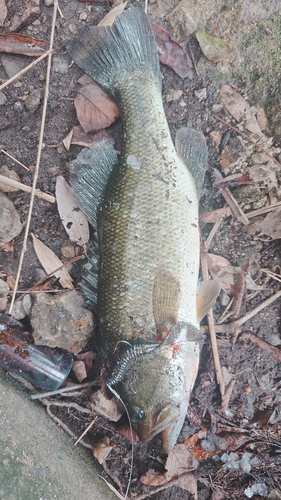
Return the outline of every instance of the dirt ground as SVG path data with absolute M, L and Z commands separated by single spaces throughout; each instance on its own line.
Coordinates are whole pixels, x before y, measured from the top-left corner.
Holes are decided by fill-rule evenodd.
M 198 480 L 198 500 L 231 498 L 232 500 L 246 498 L 244 491 L 256 482 L 266 484 L 268 498 L 281 498 L 281 478 L 280 474 L 281 456 L 281 398 L 280 391 L 281 371 L 277 360 L 248 340 L 239 340 L 232 346 L 230 334 L 220 333 L 217 338 L 221 364 L 236 378 L 226 413 L 220 412 L 221 398 L 216 380 L 209 337 L 207 334 L 202 351 L 199 374 L 190 401 L 190 410 L 179 439 L 180 444 L 200 430 L 206 430 L 231 444 L 224 450 L 217 444 L 217 453 L 200 459 L 195 473 Z M 78 124 L 73 102 L 76 91 L 69 84 L 81 75 L 81 71 L 71 63 L 64 47 L 75 31 L 83 28 L 83 23 L 97 24 L 111 7 L 109 2 L 88 4 L 64 0 L 59 3 L 64 17 L 57 20 L 55 40 L 56 56 L 70 65 L 65 72 L 52 70 L 41 164 L 37 188 L 54 195 L 57 175 L 69 176 L 68 164 L 82 149 L 73 145 L 68 152 L 61 142 L 72 127 Z M 214 118 L 214 109 L 224 121 L 230 117 L 221 106 L 219 92 L 222 82 L 214 79 L 205 72 L 195 76 L 192 80 L 180 78 L 172 69 L 162 65 L 164 105 L 173 139 L 177 128 L 188 123 L 204 131 L 209 147 L 209 166 L 200 205 L 200 215 L 224 206 L 225 202 L 221 194 L 213 189 L 213 169 L 220 169 L 221 149 L 215 147 L 210 135 L 214 130 L 223 135 L 230 130 Z M 16 171 L 22 183 L 31 186 L 32 174 L 36 160 L 46 69 L 46 59 L 4 89 L 7 101 L 0 109 L 0 146 L 31 169 L 27 171 L 6 156 L 0 155 L 0 163 Z M 253 222 L 248 226 L 231 216 L 223 219 L 215 234 L 209 252 L 225 257 L 233 266 L 242 266 L 248 261 L 255 262 L 257 271 L 251 275 L 263 289 L 247 300 L 246 311 L 252 310 L 279 289 L 279 282 L 258 273 L 258 268 L 266 268 L 280 275 L 280 239 L 274 240 L 254 230 Z M 107 436 L 114 446 L 106 462 L 104 475 L 112 478 L 117 489 L 121 483 L 123 494 L 127 486 L 131 448 L 130 443 L 116 431 L 112 423 L 100 417 L 83 440 L 90 447 Z M 61 255 L 61 247 L 68 239 L 61 222 L 56 205 L 35 198 L 31 227 L 31 231 L 63 260 L 67 260 Z M 138 479 L 150 469 L 163 473 L 166 456 L 161 452 L 161 437 L 157 436 L 147 444 L 137 444 L 134 449 L 133 477 L 129 498 L 143 498 L 152 488 L 142 484 Z M 278 347 L 280 343 L 280 301 L 276 301 L 269 307 L 265 308 L 242 326 L 242 332 L 251 332 Z M 48 41 L 50 33 L 52 8 L 40 2 L 38 14 L 32 14 L 19 28 L 18 32 Z M 41 268 L 29 237 L 21 275 L 20 290 L 28 290 L 41 276 Z M 52 412 L 78 437 L 89 423 L 89 415 L 67 405 L 63 408 L 52 407 Z M 14 252 L 0 251 L 0 269 L 2 278 L 16 275 L 23 239 L 23 232 L 14 240 Z M 247 473 L 240 468 L 224 468 L 221 455 L 234 450 L 241 458 L 246 451 L 260 460 Z M 7 61 L 14 65 L 14 72 L 30 62 L 29 57 L 5 55 L 0 67 L 0 83 L 8 78 Z M 174 485 L 153 494 L 154 500 L 183 499 L 193 498 L 188 492 Z M 29 195 L 20 191 L 9 194 L 24 224 L 28 211 Z M 41 92 L 40 103 L 36 109 L 27 109 L 26 99 L 35 89 Z M 203 55 L 195 38 L 191 35 L 188 45 L 197 63 Z M 84 407 L 88 408 L 89 390 L 86 389 L 72 400 Z M 22 1 L 7 1 L 8 19 L 12 20 Z M 243 95 L 246 83 L 241 75 L 229 82 Z M 166 97 L 170 89 L 183 90 L 182 98 L 167 103 Z M 122 129 L 120 119 L 111 128 L 118 149 Z M 81 263 L 77 262 L 70 270 L 77 287 L 81 271 Z M 213 310 L 216 322 L 225 308 L 220 297 Z M 213 225 L 201 223 L 202 240 L 205 241 Z M 243 191 L 230 188 L 238 203 L 243 203 Z M 98 349 L 94 339 L 92 343 L 95 354 L 95 371 L 98 367 Z M 199 100 L 195 92 L 206 88 L 206 99 Z M 57 397 L 56 401 L 70 402 L 70 398 Z M 249 438 L 238 443 L 239 435 Z M 103 469 L 95 460 L 95 468 Z M 93 369 L 92 378 L 98 378 Z M 233 130 L 230 137 L 237 137 Z M 157 24 L 164 22 L 157 18 Z

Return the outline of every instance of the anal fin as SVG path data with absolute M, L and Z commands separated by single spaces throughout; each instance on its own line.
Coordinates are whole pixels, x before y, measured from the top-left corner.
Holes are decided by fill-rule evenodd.
M 177 131 L 175 141 L 176 151 L 182 159 L 193 176 L 196 182 L 198 192 L 201 191 L 203 186 L 205 173 L 207 166 L 208 152 L 205 138 L 202 133 L 192 128 L 183 127 Z
M 221 282 L 218 280 L 202 280 L 198 285 L 196 300 L 197 310 L 197 318 L 199 323 L 214 305 L 219 294 L 221 289 Z

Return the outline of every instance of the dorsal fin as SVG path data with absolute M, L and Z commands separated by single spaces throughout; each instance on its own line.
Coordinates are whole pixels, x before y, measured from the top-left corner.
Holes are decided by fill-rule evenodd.
M 199 323 L 209 311 L 213 306 L 220 292 L 221 288 L 221 282 L 218 280 L 202 280 L 198 285 L 196 301 L 197 309 L 197 318 Z
M 153 312 L 156 326 L 160 324 L 165 321 L 169 321 L 173 324 L 176 320 L 176 315 L 178 308 L 179 297 L 179 293 L 180 289 L 178 281 L 174 278 L 172 274 L 168 272 L 160 270 L 157 273 L 154 280 L 153 293 Z
M 202 189 L 207 165 L 208 154 L 206 142 L 204 135 L 200 132 L 192 128 L 183 127 L 176 132 L 175 145 L 177 152 L 184 162 L 186 163 L 187 167 L 192 174 L 196 182 L 197 187 L 199 194 Z
M 102 138 L 96 142 L 89 148 L 83 149 L 76 159 L 70 163 L 70 183 L 74 192 L 75 197 L 80 208 L 83 210 L 92 226 L 97 230 L 97 215 L 99 206 L 101 202 L 102 196 L 110 174 L 113 168 L 117 163 L 117 154 L 110 140 Z

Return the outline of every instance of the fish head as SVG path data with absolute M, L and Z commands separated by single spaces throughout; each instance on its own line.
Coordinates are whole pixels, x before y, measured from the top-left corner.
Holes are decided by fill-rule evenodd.
M 189 398 L 196 378 L 199 364 L 200 344 L 197 340 L 176 342 L 172 339 L 171 343 L 165 341 L 161 346 L 149 354 L 139 357 L 122 382 L 118 386 L 119 393 L 128 410 L 130 416 L 132 427 L 142 442 L 146 442 L 162 431 L 162 448 L 167 454 L 176 442 L 186 416 Z

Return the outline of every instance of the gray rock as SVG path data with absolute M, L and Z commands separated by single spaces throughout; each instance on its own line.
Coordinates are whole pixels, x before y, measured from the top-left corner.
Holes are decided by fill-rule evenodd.
M 2 166 L 0 169 L 0 174 L 12 180 L 14 180 L 18 182 L 20 182 L 20 179 L 16 172 L 14 170 L 10 170 L 7 166 Z M 18 188 L 13 187 L 6 184 L 1 181 L 0 184 L 0 190 L 4 192 L 14 192 L 18 191 Z
M 32 112 L 35 112 L 39 107 L 40 106 L 41 94 L 40 90 L 36 89 L 35 89 L 28 95 L 25 101 L 25 105 L 28 110 Z
M 31 312 L 31 321 L 35 343 L 41 345 L 47 345 L 51 347 L 61 347 L 66 349 L 73 353 L 77 353 L 85 346 L 93 332 L 94 322 L 92 313 L 86 309 L 82 295 L 76 291 L 69 291 L 61 294 L 57 294 L 53 297 L 48 294 L 40 293 L 35 296 Z
M 68 61 L 66 58 L 58 57 L 53 57 L 52 67 L 52 71 L 56 73 L 63 74 L 67 74 L 68 70 Z
M 0 312 L 1 312 L 5 311 L 7 303 L 9 287 L 7 283 L 4 280 L 0 279 Z
M 18 112 L 22 112 L 24 108 L 23 102 L 19 101 L 18 101 L 14 103 L 14 107 L 13 105 L 15 111 Z
M 6 105 L 7 99 L 7 98 L 3 92 L 1 90 L 0 93 L 0 106 L 4 105 L 5 103 Z
M 17 236 L 21 232 L 22 226 L 19 216 L 11 200 L 7 196 L 0 192 L 0 241 L 7 243 Z
M 116 500 L 116 496 L 99 476 L 100 472 L 95 468 L 94 460 L 89 452 L 80 446 L 73 447 L 73 441 L 47 414 L 42 404 L 30 400 L 30 392 L 21 384 L 9 375 L 0 372 L 0 412 L 1 416 L 0 439 L 0 498 L 7 500 L 55 500 L 73 500 L 81 498 L 85 500 Z
M 29 59 L 22 56 L 17 56 L 9 54 L 2 54 L 1 59 L 2 64 L 5 71 L 8 77 L 10 78 L 17 74 L 20 71 L 26 66 L 30 63 L 26 60 Z

